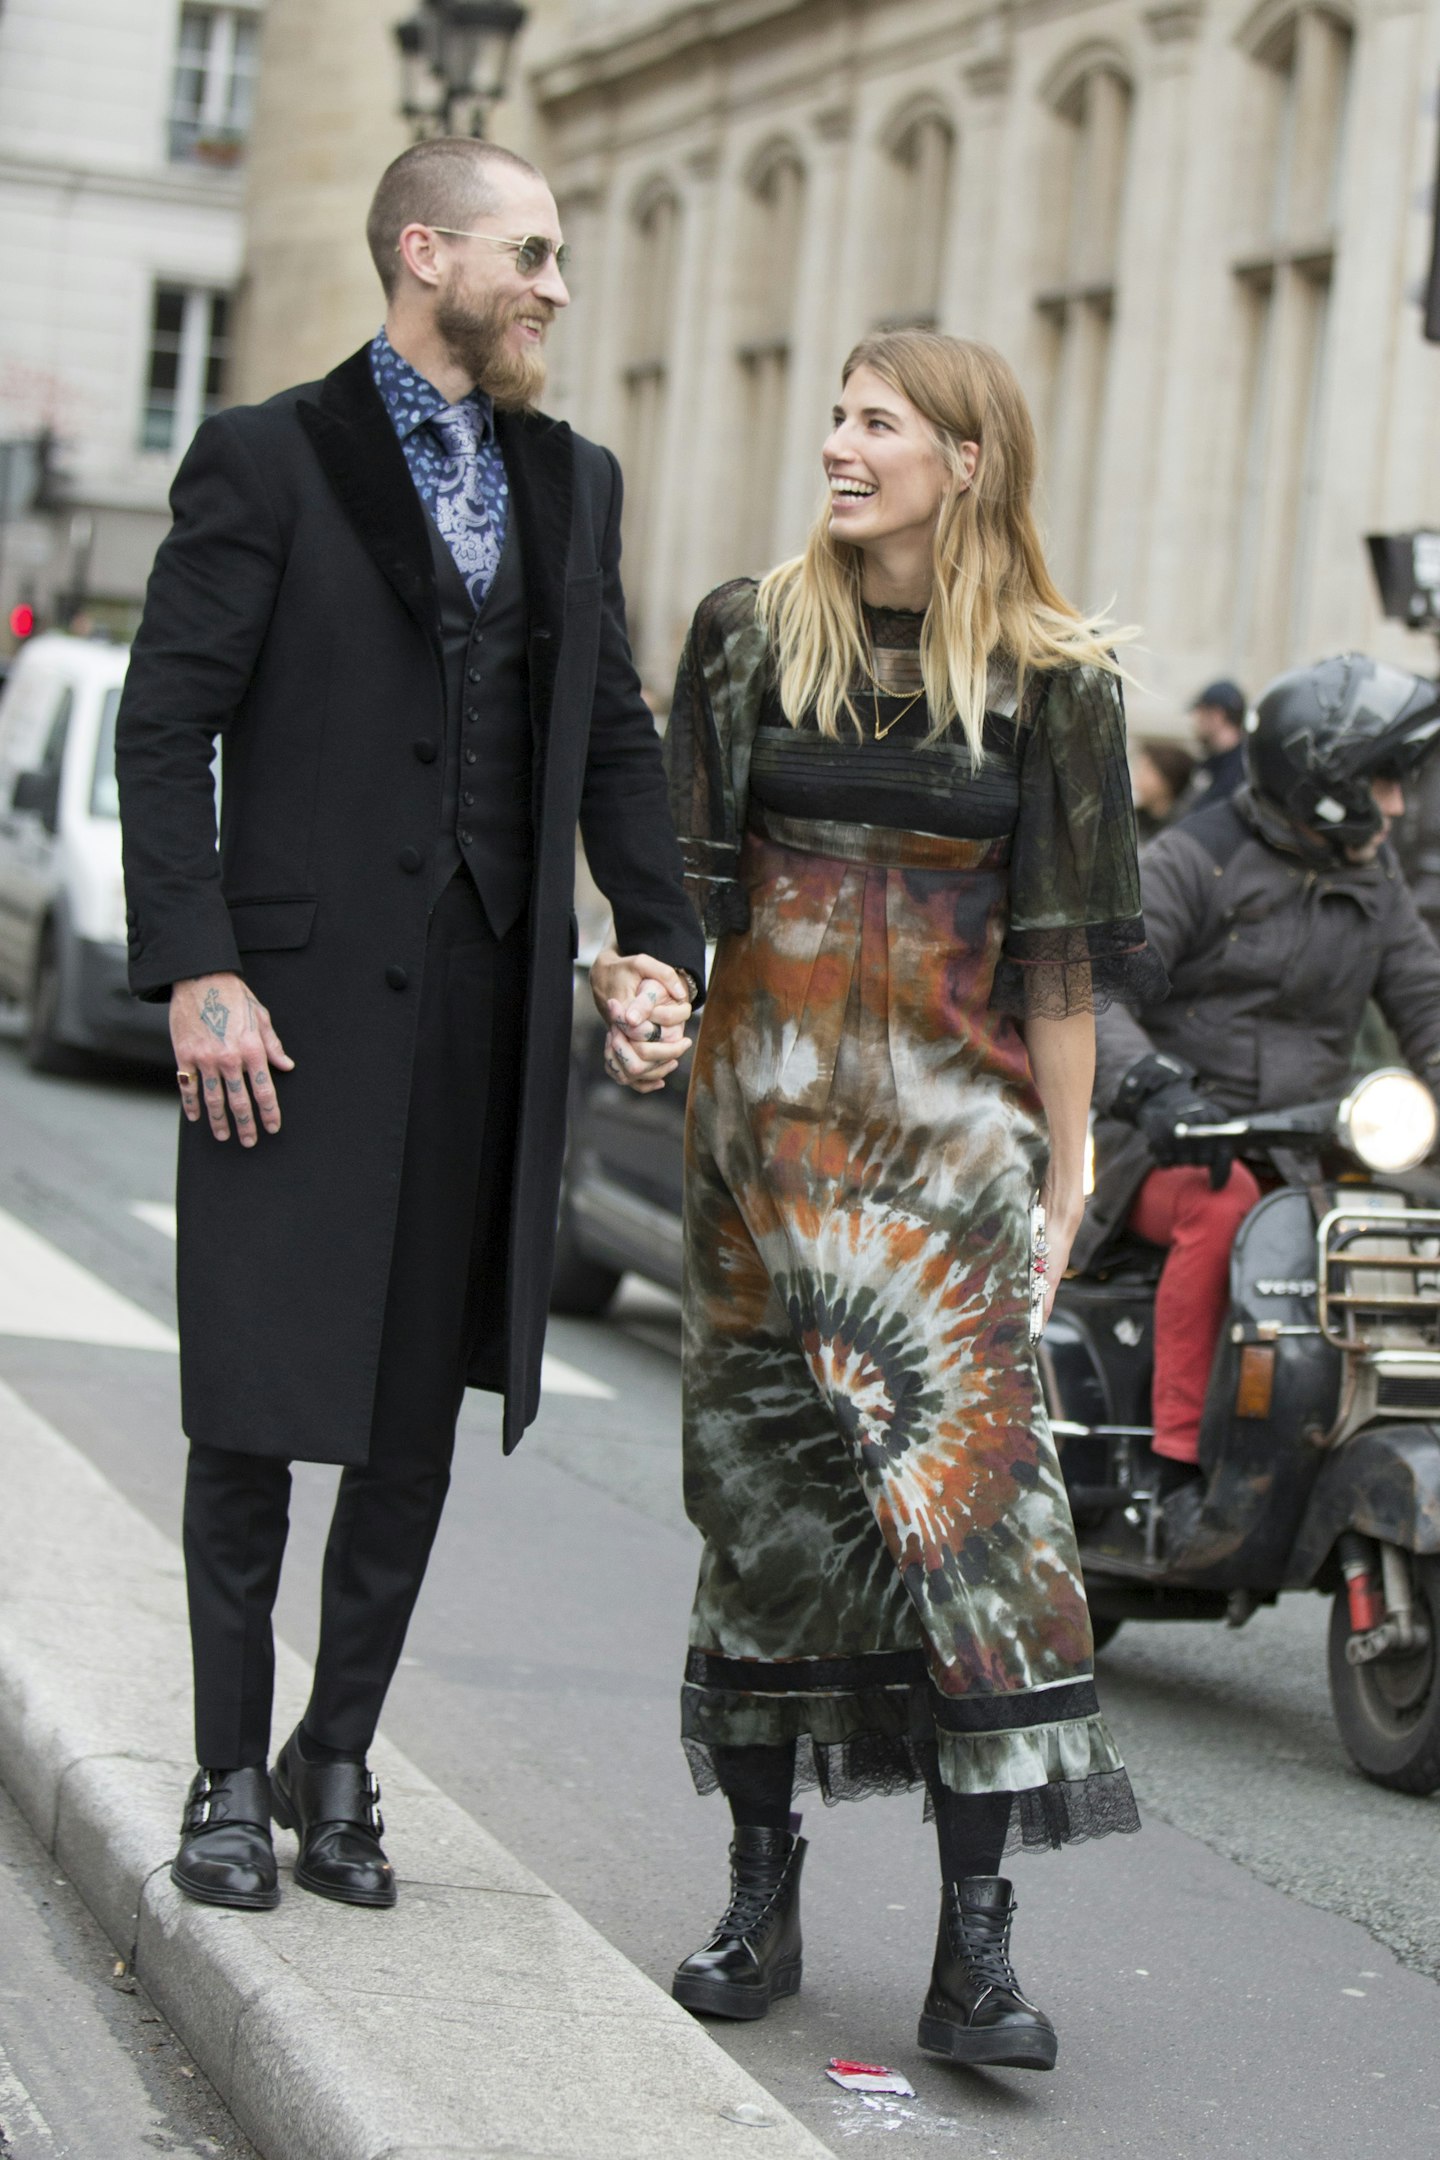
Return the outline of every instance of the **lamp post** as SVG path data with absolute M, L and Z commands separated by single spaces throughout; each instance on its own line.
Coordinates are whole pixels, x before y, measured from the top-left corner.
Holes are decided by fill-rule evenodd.
M 527 10 L 516 0 L 420 0 L 414 15 L 393 26 L 402 69 L 402 114 L 414 130 L 415 139 L 460 133 L 483 138 L 488 112 L 504 95 L 514 42 L 527 19 Z

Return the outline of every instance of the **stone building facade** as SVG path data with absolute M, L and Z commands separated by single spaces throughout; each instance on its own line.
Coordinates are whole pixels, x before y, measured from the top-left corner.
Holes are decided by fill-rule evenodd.
M 25 600 L 43 617 L 67 614 L 78 602 L 119 631 L 135 620 L 155 547 L 168 525 L 167 492 L 176 464 L 201 417 L 225 396 L 232 298 L 241 263 L 243 170 L 260 23 L 259 0 L 6 0 L 0 15 L 0 588 L 0 613 Z M 46 430 L 54 441 L 55 485 L 35 506 L 33 449 Z
M 1440 53 L 1440 0 L 859 0 L 577 0 L 531 71 L 536 137 L 575 250 L 574 305 L 555 336 L 554 404 L 620 453 L 627 473 L 626 582 L 643 669 L 665 679 L 696 598 L 717 581 L 797 551 L 821 497 L 818 455 L 845 350 L 879 321 L 925 322 L 996 343 L 1016 364 L 1032 401 L 1043 442 L 1043 517 L 1058 578 L 1077 599 L 1141 625 L 1139 715 L 1164 729 L 1207 677 L 1230 672 L 1253 691 L 1281 665 L 1354 643 L 1420 667 L 1434 661 L 1428 642 L 1378 619 L 1361 535 L 1440 521 L 1440 350 L 1422 342 L 1417 290 L 1427 259 Z

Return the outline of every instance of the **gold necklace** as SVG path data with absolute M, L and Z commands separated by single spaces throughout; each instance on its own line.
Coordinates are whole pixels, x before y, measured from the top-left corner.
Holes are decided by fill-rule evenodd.
M 879 716 L 879 695 L 891 697 L 897 694 L 888 691 L 879 681 L 872 664 L 873 648 L 870 644 L 867 624 L 867 654 L 862 655 L 862 665 L 871 685 L 873 714 L 873 739 L 878 742 L 884 740 L 926 695 L 924 685 L 914 694 L 897 714 L 881 728 Z

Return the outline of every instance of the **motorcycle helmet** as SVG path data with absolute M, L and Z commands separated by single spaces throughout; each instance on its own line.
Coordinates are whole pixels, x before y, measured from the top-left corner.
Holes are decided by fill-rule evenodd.
M 1384 816 L 1371 794 L 1370 781 L 1376 777 L 1405 778 L 1440 741 L 1440 685 L 1352 651 L 1281 675 L 1268 685 L 1248 721 L 1245 748 L 1247 774 L 1254 793 L 1278 809 L 1290 823 L 1320 834 L 1337 853 L 1362 844 L 1381 829 Z

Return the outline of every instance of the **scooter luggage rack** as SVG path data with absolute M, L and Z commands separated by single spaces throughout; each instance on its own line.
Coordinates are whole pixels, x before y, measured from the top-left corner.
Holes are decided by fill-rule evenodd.
M 1326 1342 L 1343 1351 L 1369 1353 L 1378 1364 L 1440 1368 L 1440 1210 L 1386 1209 L 1341 1205 L 1330 1211 L 1318 1225 L 1317 1303 L 1319 1327 Z M 1364 1273 L 1408 1277 L 1412 1288 L 1404 1292 L 1378 1281 L 1369 1289 L 1354 1287 L 1364 1281 Z M 1409 1342 L 1381 1332 L 1388 1327 L 1429 1334 L 1429 1342 Z M 1389 1250 L 1369 1253 L 1352 1249 L 1360 1240 L 1382 1239 Z M 1412 1250 L 1417 1237 L 1436 1244 L 1436 1251 L 1426 1254 Z M 1342 1271 L 1343 1288 L 1332 1288 L 1332 1271 Z M 1365 1328 L 1362 1316 L 1371 1316 L 1374 1326 Z

